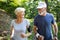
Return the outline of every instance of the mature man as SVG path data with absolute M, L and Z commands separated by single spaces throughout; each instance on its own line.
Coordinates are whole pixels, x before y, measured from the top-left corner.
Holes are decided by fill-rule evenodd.
M 57 25 L 54 19 L 54 16 L 50 13 L 49 13 L 46 11 L 47 7 L 47 6 L 45 2 L 39 2 L 37 9 L 38 11 L 38 15 L 35 17 L 34 21 L 34 25 L 33 29 L 37 39 L 35 40 L 50 40 L 55 39 L 53 40 L 58 40 L 57 36 L 58 30 L 58 29 Z M 52 38 L 52 27 L 54 30 L 53 29 L 54 32 L 54 36 Z

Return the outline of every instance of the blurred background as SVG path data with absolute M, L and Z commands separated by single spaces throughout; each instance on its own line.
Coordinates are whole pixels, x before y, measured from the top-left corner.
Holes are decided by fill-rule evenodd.
M 34 18 L 38 13 L 36 8 L 38 4 L 39 1 L 45 1 L 48 6 L 47 5 L 47 10 L 48 12 L 53 14 L 58 26 L 59 31 L 58 34 L 58 39 L 60 40 L 60 0 L 0 0 L 0 40 L 10 40 L 9 36 L 10 38 L 10 24 L 11 20 L 16 18 L 16 15 L 14 13 L 15 8 L 20 7 L 24 7 L 26 10 L 25 14 L 26 12 L 25 17 L 26 18 L 30 21 L 31 29 L 33 28 L 33 22 Z M 33 36 L 34 32 L 29 38 L 28 40 L 33 40 L 33 38 L 34 34 Z

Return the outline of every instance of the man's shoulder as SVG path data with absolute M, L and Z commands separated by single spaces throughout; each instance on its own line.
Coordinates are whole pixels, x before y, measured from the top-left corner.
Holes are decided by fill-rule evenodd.
M 53 14 L 51 13 L 47 13 L 48 16 L 53 16 Z
M 35 18 L 38 18 L 39 16 L 40 15 L 36 15 Z

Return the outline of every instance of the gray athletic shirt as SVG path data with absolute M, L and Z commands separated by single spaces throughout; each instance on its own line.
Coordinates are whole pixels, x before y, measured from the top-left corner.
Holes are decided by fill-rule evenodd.
M 23 38 L 22 39 L 21 34 L 24 33 L 25 35 L 27 28 L 26 26 L 29 26 L 30 24 L 28 20 L 27 19 L 23 19 L 23 22 L 19 24 L 16 23 L 15 20 L 12 20 L 11 25 L 12 26 L 14 27 L 14 35 L 12 32 L 13 36 L 13 39 L 16 40 L 27 40 L 27 37 Z

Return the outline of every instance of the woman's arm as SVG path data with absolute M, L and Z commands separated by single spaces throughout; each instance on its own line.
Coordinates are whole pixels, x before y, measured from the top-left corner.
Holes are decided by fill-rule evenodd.
M 28 28 L 27 26 L 28 33 L 26 35 L 29 37 L 32 33 L 31 26 L 29 26 Z
M 12 25 L 10 28 L 10 39 L 11 40 L 11 38 L 12 38 L 14 34 L 14 29 Z
M 27 23 L 26 29 L 27 28 L 28 33 L 25 35 L 28 37 L 32 34 L 31 25 L 30 27 L 30 22 L 27 20 L 26 24 Z
M 29 37 L 32 33 L 31 29 L 29 28 L 31 27 L 27 27 L 28 33 L 24 34 L 26 33 L 22 33 L 21 36 L 22 38 L 27 37 Z
M 28 33 L 24 34 L 26 33 L 22 33 L 21 35 L 24 39 L 24 37 L 29 37 L 32 33 L 30 23 L 27 19 L 26 21 L 26 27 L 28 31 Z
M 32 31 L 30 27 L 32 26 L 30 26 L 28 27 L 27 28 L 28 33 L 25 34 L 27 38 L 28 37 L 32 34 Z

